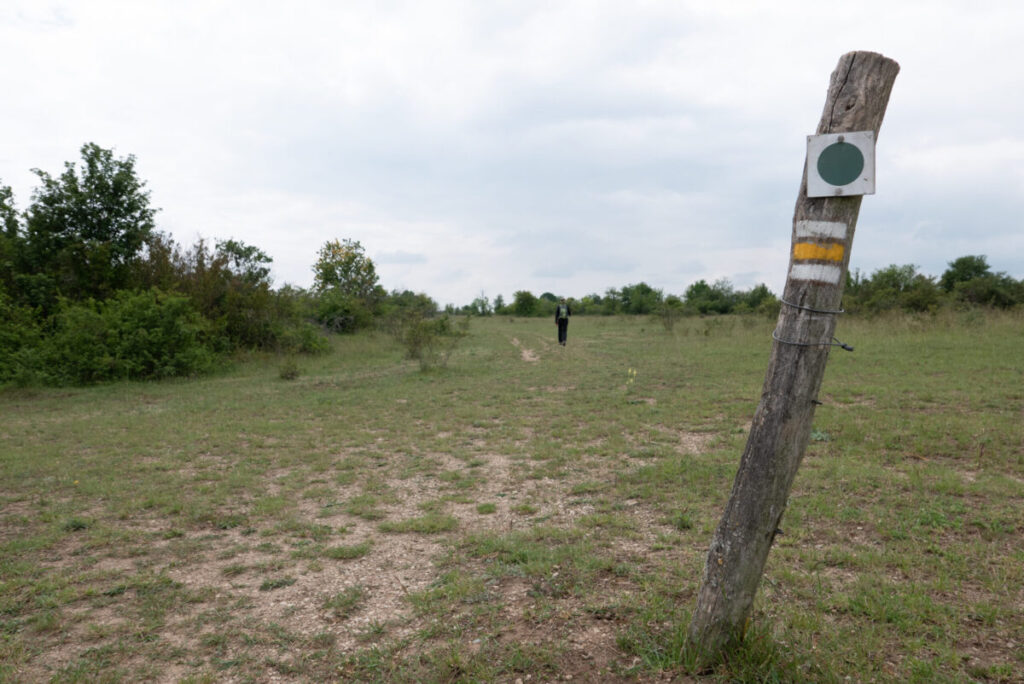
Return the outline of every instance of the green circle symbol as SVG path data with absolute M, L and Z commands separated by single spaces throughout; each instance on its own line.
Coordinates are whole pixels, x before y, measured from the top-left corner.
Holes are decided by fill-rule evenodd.
M 859 177 L 864 168 L 864 157 L 858 146 L 844 142 L 836 142 L 823 149 L 818 158 L 817 169 L 820 177 L 829 184 L 836 186 L 848 185 Z

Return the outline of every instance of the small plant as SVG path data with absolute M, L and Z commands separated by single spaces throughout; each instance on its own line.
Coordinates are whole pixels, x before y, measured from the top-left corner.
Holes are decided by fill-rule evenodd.
M 829 442 L 831 439 L 830 434 L 826 432 L 817 428 L 813 428 L 810 434 L 810 440 L 816 442 Z
M 676 529 L 680 531 L 691 530 L 694 526 L 694 522 L 688 510 L 684 509 L 675 513 L 670 520 L 670 524 Z
M 497 508 L 494 503 L 483 503 L 476 506 L 477 513 L 482 514 L 492 514 L 496 512 Z
M 91 522 L 82 518 L 72 517 L 63 524 L 63 530 L 69 532 L 81 531 L 91 527 Z
M 298 378 L 300 374 L 298 366 L 294 359 L 288 359 L 282 363 L 279 369 L 279 377 L 283 380 L 294 380 Z
M 366 598 L 366 593 L 364 588 L 360 585 L 353 585 L 334 595 L 326 599 L 323 604 L 324 608 L 332 612 L 333 616 L 339 619 L 346 619 L 357 612 Z
M 247 565 L 235 563 L 228 566 L 223 569 L 222 572 L 225 576 L 230 577 L 238 576 L 245 573 L 248 569 Z
M 259 590 L 262 591 L 270 591 L 286 587 L 295 584 L 297 580 L 291 577 L 285 576 L 286 577 L 274 578 L 266 580 L 260 585 Z
M 356 636 L 361 641 L 376 641 L 385 635 L 387 631 L 387 627 L 386 624 L 377 620 L 374 620 L 367 624 L 367 628 Z

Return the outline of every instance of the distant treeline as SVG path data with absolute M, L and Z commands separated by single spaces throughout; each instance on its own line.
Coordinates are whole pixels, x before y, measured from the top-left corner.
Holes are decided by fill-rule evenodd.
M 0 183 L 0 385 L 85 384 L 115 380 L 186 376 L 210 371 L 236 350 L 256 350 L 286 353 L 318 353 L 328 348 L 326 335 L 379 326 L 394 336 L 424 367 L 443 359 L 465 328 L 453 325 L 429 296 L 407 290 L 387 292 L 381 286 L 373 264 L 357 240 L 330 240 L 319 249 L 312 290 L 286 286 L 274 289 L 269 277 L 271 258 L 258 248 L 233 239 L 183 248 L 157 229 L 148 191 L 135 174 L 135 157 L 116 158 L 112 151 L 90 143 L 81 147 L 81 165 L 68 161 L 59 177 L 34 169 L 40 183 L 26 211 L 16 211 L 12 190 Z M 914 266 L 890 266 L 865 277 L 855 270 L 848 278 L 843 304 L 848 312 L 932 311 L 951 306 L 1014 307 L 1024 302 L 1024 282 L 990 270 L 984 255 L 956 258 L 939 279 L 919 273 Z M 574 315 L 657 315 L 670 327 L 679 316 L 751 313 L 774 317 L 780 308 L 778 299 L 763 283 L 749 290 L 735 290 L 727 279 L 710 284 L 700 279 L 681 295 L 667 294 L 642 282 L 570 300 Z M 552 316 L 559 297 L 548 291 L 538 296 L 522 289 L 508 303 L 499 295 L 492 303 L 484 294 L 463 307 L 448 306 L 445 314 Z
M 604 295 L 590 294 L 578 299 L 567 297 L 573 315 L 639 315 L 662 314 L 667 310 L 682 315 L 726 314 L 731 313 L 761 313 L 770 315 L 778 313 L 779 303 L 775 295 L 763 283 L 748 291 L 737 291 L 726 278 L 709 285 L 703 279 L 691 285 L 683 296 L 667 295 L 643 282 L 627 285 L 619 289 L 609 288 Z M 553 316 L 559 297 L 549 291 L 537 296 L 528 291 L 517 291 L 509 303 L 499 294 L 492 304 L 486 296 L 477 297 L 471 304 L 449 311 L 473 315 L 510 315 L 526 317 Z
M 869 278 L 856 269 L 848 275 L 843 297 L 844 309 L 850 313 L 876 314 L 889 311 L 933 312 L 943 308 L 976 306 L 1007 309 L 1024 304 L 1024 280 L 1016 280 L 1003 272 L 992 272 L 985 255 L 970 255 L 954 259 L 940 278 L 920 273 L 914 265 L 893 265 L 877 270 Z M 667 294 L 642 282 L 617 289 L 608 289 L 604 295 L 592 294 L 579 298 L 567 298 L 574 314 L 597 315 L 648 314 L 661 315 L 671 312 L 684 316 L 724 314 L 763 314 L 774 317 L 779 312 L 779 299 L 762 283 L 749 290 L 735 290 L 729 280 L 721 279 L 711 285 L 702 279 L 688 287 L 683 295 Z M 511 302 L 506 302 L 500 294 L 492 303 L 484 295 L 454 312 L 475 315 L 553 316 L 559 297 L 549 291 L 537 296 L 527 291 L 516 291 Z

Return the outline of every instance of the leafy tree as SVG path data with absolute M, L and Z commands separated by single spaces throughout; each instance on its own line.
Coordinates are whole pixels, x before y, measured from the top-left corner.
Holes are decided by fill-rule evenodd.
M 734 290 L 729 280 L 724 278 L 717 281 L 713 285 L 709 285 L 702 279 L 690 285 L 686 290 L 685 299 L 687 305 L 702 314 L 713 313 L 724 314 L 731 312 L 735 302 Z
M 82 162 L 81 171 L 71 162 L 66 162 L 64 172 L 56 178 L 38 169 L 33 170 L 41 182 L 26 213 L 23 273 L 49 275 L 56 291 L 70 298 L 103 298 L 115 291 L 134 286 L 133 276 L 147 240 L 153 231 L 156 209 L 150 207 L 149 193 L 135 171 L 135 156 L 117 159 L 111 151 L 90 142 L 81 148 Z
M 494 311 L 488 298 L 482 293 L 479 297 L 475 298 L 471 304 L 467 308 L 466 312 L 471 315 L 482 316 L 490 316 Z
M 18 217 L 13 198 L 13 192 L 9 186 L 0 185 L 0 234 L 11 239 L 18 237 L 20 223 Z
M 958 283 L 968 282 L 973 279 L 990 275 L 990 269 L 985 255 L 970 255 L 960 257 L 948 263 L 949 268 L 943 273 L 938 284 L 947 292 L 952 292 Z
M 348 296 L 360 299 L 368 303 L 378 294 L 378 278 L 373 261 L 366 256 L 361 243 L 350 239 L 328 241 L 319 249 L 317 262 L 314 266 L 314 288 L 317 294 L 332 289 Z
M 586 314 L 599 313 L 602 305 L 602 297 L 596 293 L 591 293 L 582 297 L 578 304 L 579 314 Z
M 328 241 L 319 249 L 317 262 L 314 266 L 314 290 L 318 296 L 317 319 L 334 332 L 351 332 L 370 325 L 376 315 L 380 313 L 379 307 L 387 295 L 379 284 L 373 261 L 367 257 L 361 244 L 357 241 L 346 239 Z
M 210 338 L 226 349 L 284 349 L 304 351 L 317 351 L 319 346 L 311 328 L 302 318 L 313 309 L 306 306 L 308 296 L 290 289 L 271 291 L 268 265 L 272 260 L 259 249 L 236 240 L 218 241 L 214 250 L 202 238 L 188 252 L 182 253 L 172 243 L 158 238 L 151 239 L 146 280 L 162 289 L 174 289 L 188 296 L 196 308 L 214 327 Z
M 522 316 L 533 316 L 537 310 L 538 301 L 536 297 L 528 291 L 522 290 L 514 292 L 514 300 L 512 306 L 512 310 L 515 315 Z
M 0 185 L 0 288 L 6 287 L 10 289 L 14 282 L 14 277 L 19 257 L 18 250 L 20 243 L 18 216 L 13 201 L 13 194 L 10 187 Z
M 755 311 L 765 302 L 774 299 L 774 295 L 765 284 L 761 283 L 748 291 L 737 293 L 738 305 L 742 305 L 746 310 Z
M 643 282 L 626 286 L 622 288 L 619 295 L 623 312 L 629 314 L 648 314 L 653 312 L 661 305 L 663 298 L 662 291 L 655 289 Z
M 231 239 L 224 241 L 218 241 L 216 245 L 216 252 L 226 258 L 227 263 L 234 276 L 251 285 L 271 284 L 269 265 L 273 260 L 258 248 L 235 240 Z
M 861 277 L 859 271 L 847 281 L 851 286 L 844 300 L 849 311 L 863 310 L 874 313 L 895 309 L 910 311 L 929 311 L 939 306 L 942 300 L 941 293 L 933 278 L 918 272 L 916 265 L 893 265 L 877 270 L 868 278 Z
M 1004 272 L 988 274 L 968 280 L 957 282 L 954 288 L 954 294 L 959 301 L 967 304 L 989 306 L 1001 308 L 1009 308 L 1018 304 L 1024 303 L 1024 281 L 1018 282 Z
M 614 315 L 620 312 L 622 308 L 622 301 L 620 293 L 616 288 L 607 288 L 601 302 L 601 313 L 604 315 Z

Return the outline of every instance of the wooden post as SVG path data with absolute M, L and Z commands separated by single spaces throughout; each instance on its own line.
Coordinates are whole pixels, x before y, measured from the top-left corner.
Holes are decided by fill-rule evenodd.
M 861 196 L 807 198 L 807 163 L 795 209 L 789 271 L 762 394 L 728 502 L 709 549 L 702 585 L 688 632 L 688 646 L 704 666 L 718 662 L 725 649 L 743 638 L 766 561 L 785 508 L 790 488 L 806 448 L 827 358 L 831 347 L 861 201 Z M 852 52 L 842 56 L 832 76 L 817 134 L 868 131 L 878 133 L 899 66 L 896 62 L 873 52 Z

